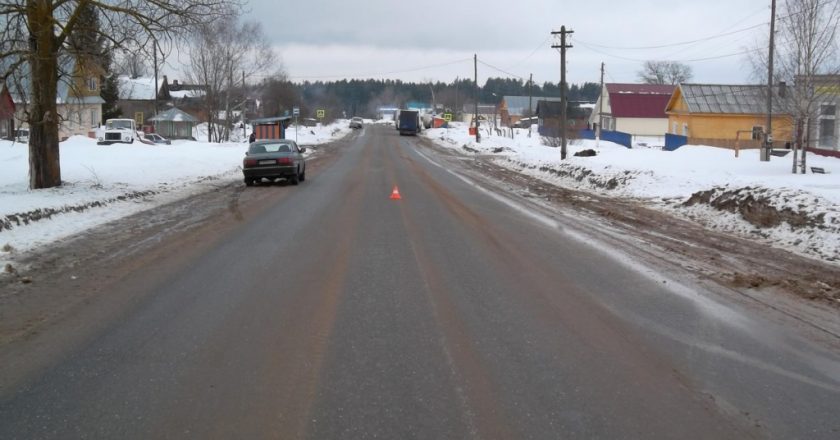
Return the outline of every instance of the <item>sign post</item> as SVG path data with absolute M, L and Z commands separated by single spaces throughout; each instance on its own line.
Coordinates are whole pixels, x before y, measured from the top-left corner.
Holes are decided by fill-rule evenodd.
M 299 107 L 293 107 L 293 115 L 295 119 L 295 138 L 296 144 L 298 141 L 298 117 L 300 113 L 300 111 Z

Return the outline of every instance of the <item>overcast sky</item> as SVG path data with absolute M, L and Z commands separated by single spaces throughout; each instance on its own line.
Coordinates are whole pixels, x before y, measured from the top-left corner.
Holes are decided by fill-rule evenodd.
M 743 52 L 767 41 L 770 15 L 770 0 L 658 0 L 608 1 L 604 0 L 574 1 L 556 0 L 411 2 L 400 0 L 305 0 L 301 1 L 251 0 L 246 18 L 260 21 L 281 57 L 287 74 L 295 81 L 353 78 L 388 78 L 409 81 L 439 80 L 448 82 L 458 77 L 473 77 L 473 53 L 479 57 L 479 84 L 489 77 L 526 77 L 533 72 L 535 82 L 559 81 L 560 56 L 549 33 L 563 25 L 574 31 L 567 54 L 569 83 L 598 82 L 600 62 L 606 62 L 606 82 L 635 82 L 643 60 L 682 60 L 694 69 L 694 82 L 713 83 L 751 83 L 749 65 Z

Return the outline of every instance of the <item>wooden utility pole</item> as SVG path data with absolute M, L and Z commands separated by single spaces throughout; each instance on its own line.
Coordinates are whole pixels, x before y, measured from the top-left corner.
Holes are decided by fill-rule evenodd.
M 477 74 L 477 54 L 474 54 L 475 83 L 475 114 L 474 118 L 475 124 L 475 132 L 476 142 L 480 144 L 479 121 L 479 116 L 478 112 L 479 104 L 479 90 Z
M 533 109 L 532 101 L 533 95 L 532 91 L 533 79 L 533 74 L 530 74 L 529 79 L 529 88 L 528 86 L 529 92 L 529 117 L 535 116 L 531 113 L 531 109 Z M 528 137 L 531 137 L 531 128 L 533 124 L 529 122 L 528 126 L 529 130 L 528 131 Z M 512 124 L 508 124 L 511 125 L 511 134 L 513 137 L 513 128 Z
M 154 40 L 153 44 L 153 48 L 154 52 L 153 58 L 155 82 L 154 110 L 154 115 L 157 116 L 158 114 L 158 92 L 159 88 L 158 81 L 158 66 L 157 55 L 158 51 L 157 40 Z
M 561 79 L 560 83 L 561 105 L 561 122 L 560 126 L 561 132 L 561 160 L 565 160 L 567 153 L 567 137 L 566 133 L 567 125 L 567 111 L 568 105 L 566 95 L 566 48 L 572 48 L 572 46 L 566 44 L 566 35 L 575 32 L 571 30 L 566 30 L 565 26 L 561 26 L 561 30 L 559 32 L 555 31 L 552 32 L 553 36 L 559 34 L 561 37 L 561 41 L 560 45 L 553 45 L 552 48 L 559 48 L 561 56 Z
M 600 78 L 600 82 L 598 104 L 599 102 L 598 115 L 598 125 L 596 135 L 596 139 L 600 140 L 602 130 L 603 122 L 603 91 L 604 85 L 605 63 L 603 62 L 601 63 Z
M 760 156 L 761 161 L 770 161 L 770 152 L 772 148 L 772 109 L 773 87 L 774 51 L 776 8 L 776 0 L 772 0 L 771 7 L 771 15 L 770 30 L 769 47 L 768 64 L 767 115 L 766 126 L 764 144 L 765 144 L 761 151 Z
M 533 108 L 532 101 L 533 95 L 532 97 L 532 92 L 533 74 L 530 74 L 528 85 L 529 95 L 529 112 L 528 117 L 532 117 L 534 115 L 532 114 L 531 113 Z

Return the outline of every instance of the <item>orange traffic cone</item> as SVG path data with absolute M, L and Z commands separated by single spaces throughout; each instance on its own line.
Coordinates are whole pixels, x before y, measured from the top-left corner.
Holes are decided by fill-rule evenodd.
M 390 199 L 395 200 L 401 200 L 401 196 L 399 192 L 398 187 L 395 185 L 393 188 L 390 198 Z

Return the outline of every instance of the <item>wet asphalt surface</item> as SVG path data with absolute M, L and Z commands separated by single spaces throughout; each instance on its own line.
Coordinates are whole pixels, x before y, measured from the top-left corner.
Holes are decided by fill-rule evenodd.
M 169 253 L 183 253 L 177 265 L 152 257 L 133 264 L 107 285 L 114 296 L 133 291 L 138 299 L 124 303 L 104 321 L 42 363 L 43 367 L 0 391 L 0 438 L 213 438 L 410 439 L 703 438 L 840 438 L 840 355 L 798 331 L 697 286 L 662 275 L 657 269 L 593 244 L 562 219 L 529 212 L 504 195 L 485 190 L 410 137 L 401 137 L 389 126 L 369 126 L 343 144 L 338 155 L 298 186 L 268 185 L 245 189 L 250 205 L 237 208 L 238 224 L 206 240 L 199 253 L 200 234 Z M 54 333 L 72 333 L 93 315 L 57 323 L 29 342 L 34 345 Z M 403 199 L 389 199 L 394 185 Z M 27 367 L 17 362 L 15 375 Z

